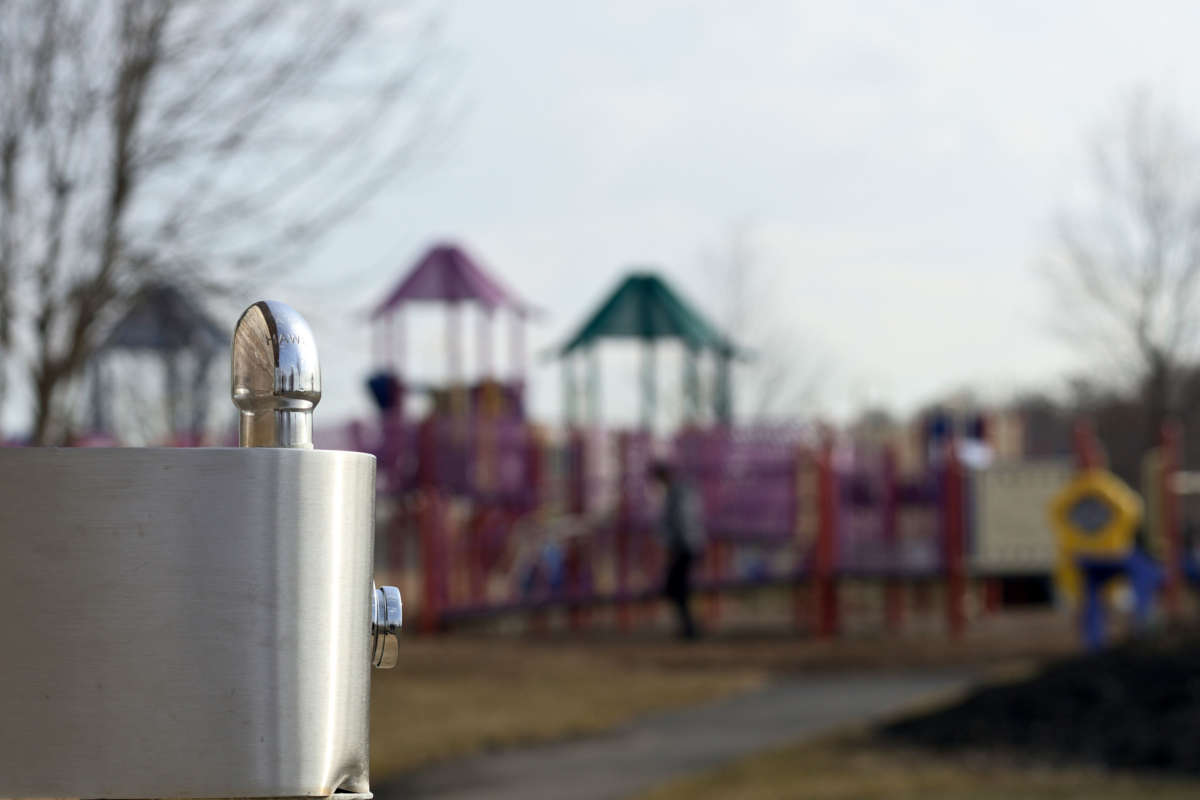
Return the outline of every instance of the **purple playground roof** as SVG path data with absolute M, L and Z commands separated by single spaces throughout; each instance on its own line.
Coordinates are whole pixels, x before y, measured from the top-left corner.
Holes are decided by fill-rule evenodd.
M 406 276 L 370 314 L 373 319 L 386 315 L 407 302 L 434 302 L 451 303 L 465 301 L 473 301 L 490 310 L 504 308 L 524 317 L 536 314 L 537 309 L 521 300 L 497 279 L 489 274 L 458 246 L 451 244 L 441 244 L 433 247 L 422 257 Z

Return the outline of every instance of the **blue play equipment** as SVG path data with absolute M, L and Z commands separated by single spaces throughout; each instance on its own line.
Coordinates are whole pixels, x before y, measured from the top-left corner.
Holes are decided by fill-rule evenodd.
M 1127 578 L 1134 597 L 1133 619 L 1140 630 L 1148 626 L 1154 599 L 1164 580 L 1163 570 L 1159 564 L 1139 548 L 1133 548 L 1124 557 L 1116 558 L 1080 557 L 1075 561 L 1084 583 L 1082 618 L 1083 635 L 1086 646 L 1093 651 L 1103 647 L 1107 622 L 1107 607 L 1103 592 L 1112 580 Z

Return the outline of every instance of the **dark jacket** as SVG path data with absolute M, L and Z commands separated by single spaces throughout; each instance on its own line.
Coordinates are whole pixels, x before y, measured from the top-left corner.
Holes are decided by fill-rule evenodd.
M 705 538 L 702 503 L 698 493 L 685 482 L 674 480 L 667 485 L 662 511 L 659 533 L 669 551 L 697 554 L 704 550 Z

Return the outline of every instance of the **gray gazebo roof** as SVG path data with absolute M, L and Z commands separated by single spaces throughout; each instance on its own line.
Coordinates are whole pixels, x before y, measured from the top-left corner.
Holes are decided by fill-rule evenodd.
M 228 333 L 215 323 L 199 305 L 178 288 L 167 284 L 152 284 L 141 290 L 132 301 L 129 310 L 114 326 L 100 348 L 103 352 L 113 350 L 171 352 L 194 350 L 204 353 L 214 353 L 228 344 Z

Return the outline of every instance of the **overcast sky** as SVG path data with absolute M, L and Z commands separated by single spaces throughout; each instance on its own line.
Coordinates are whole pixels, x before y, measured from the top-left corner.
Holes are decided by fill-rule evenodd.
M 365 413 L 369 334 L 361 316 L 432 241 L 454 238 L 548 314 L 531 333 L 531 351 L 563 337 L 631 265 L 655 265 L 707 309 L 720 314 L 721 297 L 702 255 L 722 246 L 735 225 L 747 226 L 762 271 L 775 277 L 766 314 L 789 319 L 809 348 L 832 365 L 821 403 L 841 415 L 871 403 L 906 411 L 941 392 L 969 384 L 993 394 L 1050 382 L 1084 360 L 1048 333 L 1044 293 L 1032 270 L 1051 215 L 1084 175 L 1083 141 L 1133 86 L 1146 84 L 1194 119 L 1194 98 L 1200 97 L 1200 5 L 1191 3 L 1007 2 L 602 2 L 460 0 L 444 10 L 444 65 L 454 73 L 463 114 L 428 163 L 386 193 L 273 291 L 312 318 L 325 363 L 324 419 Z M 558 371 L 541 365 L 534 370 L 534 413 L 556 421 L 559 405 Z M 436 373 L 442 337 L 421 338 L 409 357 Z
M 1041 3 L 563 2 L 459 1 L 445 11 L 446 68 L 456 71 L 464 113 L 432 163 L 384 196 L 328 245 L 289 289 L 298 305 L 313 305 L 326 360 L 325 415 L 337 417 L 367 410 L 360 380 L 368 367 L 369 332 L 350 315 L 379 298 L 432 240 L 455 238 L 548 313 L 530 334 L 532 351 L 564 336 L 631 265 L 655 265 L 716 316 L 724 309 L 704 254 L 723 247 L 735 226 L 746 226 L 761 273 L 775 278 L 766 314 L 792 319 L 801 343 L 796 356 L 831 364 L 820 403 L 842 415 L 871 402 L 906 411 L 942 392 L 971 384 L 992 395 L 1044 383 L 1087 361 L 1049 333 L 1045 294 L 1033 271 L 1050 216 L 1086 174 L 1083 143 L 1131 87 L 1144 84 L 1194 118 L 1191 99 L 1200 96 L 1200 6 L 1188 3 Z M 554 419 L 559 413 L 559 376 L 549 365 L 534 368 L 534 413 Z M 442 338 L 431 333 L 409 352 L 416 368 L 437 374 Z M 620 370 L 610 377 L 605 399 L 615 407 L 635 389 Z M 608 416 L 632 415 L 632 401 Z

